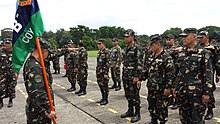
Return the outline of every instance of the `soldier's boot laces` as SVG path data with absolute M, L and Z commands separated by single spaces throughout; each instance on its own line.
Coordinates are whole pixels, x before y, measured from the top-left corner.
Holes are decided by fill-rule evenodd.
M 4 106 L 3 101 L 3 99 L 0 99 L 0 109 Z
M 7 105 L 8 108 L 13 107 L 13 102 L 11 98 L 9 100 L 8 107 Z
M 213 118 L 213 109 L 212 108 L 208 108 L 207 115 L 205 116 L 205 120 L 209 120 Z
M 134 123 L 140 120 L 141 119 L 140 112 L 140 108 L 138 108 L 140 107 L 136 108 L 135 112 L 135 116 L 133 118 L 132 116 L 131 123 Z
M 100 105 L 104 105 L 108 104 L 108 95 L 109 94 L 105 93 L 103 99 L 103 100 L 100 104 Z
M 128 111 L 122 114 L 121 113 L 121 118 L 132 117 L 134 116 L 134 111 L 133 106 L 129 106 Z
M 81 96 L 86 94 L 87 92 L 86 91 L 86 87 L 84 86 L 83 85 L 82 90 L 79 94 L 78 92 L 78 96 Z

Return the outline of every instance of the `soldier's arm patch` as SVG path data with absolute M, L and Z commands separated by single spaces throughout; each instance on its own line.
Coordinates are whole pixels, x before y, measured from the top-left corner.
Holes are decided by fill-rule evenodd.
M 34 81 L 37 83 L 41 83 L 42 81 L 42 76 L 40 74 L 36 74 L 34 78 Z

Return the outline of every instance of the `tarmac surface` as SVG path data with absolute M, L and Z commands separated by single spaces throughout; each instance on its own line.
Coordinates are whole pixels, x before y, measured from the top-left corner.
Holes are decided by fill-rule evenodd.
M 95 70 L 96 64 L 96 57 L 89 57 L 88 64 L 89 65 L 88 78 L 87 94 L 83 96 L 78 96 L 73 92 L 67 92 L 66 89 L 70 88 L 70 84 L 67 78 L 61 77 L 65 74 L 65 70 L 63 68 L 63 57 L 60 57 L 61 74 L 53 74 L 53 84 L 53 88 L 55 95 L 55 107 L 57 115 L 57 124 L 118 124 L 130 124 L 130 118 L 121 119 L 119 115 L 127 111 L 127 102 L 124 96 L 124 92 L 123 88 L 119 91 L 114 91 L 114 89 L 110 90 L 109 95 L 109 102 L 106 106 L 102 106 L 95 102 L 101 98 L 101 95 L 96 80 Z M 14 100 L 14 106 L 11 108 L 7 108 L 8 98 L 4 99 L 4 107 L 0 111 L 0 124 L 26 124 L 25 106 L 27 94 L 24 84 L 23 77 L 21 72 L 19 76 L 18 83 L 16 89 L 16 97 Z M 141 120 L 136 123 L 139 124 L 147 124 L 150 122 L 150 118 L 148 110 L 147 97 L 147 93 L 146 82 L 142 82 L 141 91 L 140 90 L 141 98 Z M 214 110 L 214 118 L 205 122 L 208 124 L 216 124 L 220 123 L 220 83 L 217 83 L 217 88 L 215 92 L 216 103 L 216 107 Z M 178 109 L 174 110 L 169 109 L 169 116 L 167 124 L 181 124 L 179 118 L 178 113 Z M 111 79 L 108 86 L 110 86 L 113 84 Z M 78 91 L 79 89 L 78 84 L 76 84 Z M 51 72 L 53 73 L 53 69 L 51 67 Z

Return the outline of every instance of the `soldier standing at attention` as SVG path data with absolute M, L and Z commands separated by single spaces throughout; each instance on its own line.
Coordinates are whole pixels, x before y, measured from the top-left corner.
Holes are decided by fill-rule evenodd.
M 109 60 L 110 54 L 108 49 L 106 48 L 105 43 L 105 39 L 102 39 L 102 38 L 98 40 L 98 49 L 99 49 L 97 57 L 97 63 L 96 72 L 97 82 L 99 86 L 102 96 L 102 98 L 96 103 L 100 103 L 100 105 L 104 105 L 108 104 L 108 96 L 109 90 L 108 86 L 109 78 Z
M 122 60 L 122 52 L 121 48 L 118 44 L 118 40 L 119 39 L 115 38 L 112 40 L 113 48 L 111 48 L 110 53 L 110 58 L 111 74 L 113 82 L 114 83 L 112 87 L 108 88 L 110 89 L 114 89 L 115 87 L 115 91 L 117 91 L 121 89 L 121 83 L 120 72 L 120 68 Z
M 12 59 L 12 40 L 10 39 L 6 39 L 5 44 L 5 48 L 0 49 L 0 65 L 1 69 L 0 74 L 0 109 L 4 106 L 3 102 L 3 98 L 9 98 L 8 106 L 6 107 L 12 107 L 13 105 L 13 100 L 15 97 L 15 88 L 17 84 L 17 77 L 13 68 Z
M 215 108 L 215 103 L 214 92 L 216 89 L 216 87 L 214 79 L 215 70 L 216 70 L 215 66 L 217 62 L 214 60 L 217 58 L 217 54 L 215 48 L 215 47 L 210 44 L 209 39 L 208 32 L 206 31 L 203 31 L 199 32 L 199 33 L 197 37 L 200 45 L 205 48 L 205 49 L 209 51 L 211 59 L 213 69 L 212 70 L 213 78 L 212 76 L 213 81 L 212 79 L 213 90 L 210 96 L 210 100 L 207 106 L 208 110 L 207 109 L 207 113 L 205 117 L 205 120 L 209 120 L 213 118 L 213 108 Z
M 88 72 L 88 63 L 87 65 L 88 55 L 87 50 L 85 48 L 83 43 L 81 42 L 79 42 L 78 45 L 78 52 L 77 63 L 76 67 L 75 72 L 77 72 L 77 80 L 80 87 L 80 90 L 77 92 L 78 96 L 85 95 L 86 93 L 87 82 Z
M 196 44 L 197 36 L 197 30 L 194 28 L 187 28 L 179 35 L 182 37 L 184 48 L 182 52 L 178 54 L 178 60 L 177 58 L 178 68 L 178 72 L 177 76 L 175 80 L 176 88 L 176 95 L 180 104 L 179 109 L 180 121 L 181 119 L 182 124 L 203 124 L 205 123 L 203 119 L 204 113 L 205 113 L 206 105 L 209 101 L 213 90 L 212 77 L 212 65 L 210 57 L 209 52 L 200 46 L 201 45 Z
M 77 77 L 77 73 L 75 71 L 76 68 L 77 54 L 75 50 L 68 50 L 68 55 L 66 61 L 67 69 L 66 67 L 68 81 L 70 82 L 71 86 L 69 89 L 66 90 L 69 92 L 71 92 L 76 90 L 76 86 L 75 88 Z M 68 45 L 68 48 L 74 48 L 74 43 L 70 41 Z
M 139 93 L 141 81 L 140 83 L 140 77 L 142 72 L 143 66 L 143 56 L 141 52 L 142 51 L 140 47 L 134 42 L 134 36 L 135 32 L 133 30 L 129 29 L 128 29 L 125 34 L 125 41 L 127 45 L 124 50 L 123 59 L 123 67 L 122 78 L 125 94 L 125 96 L 128 102 L 128 110 L 126 113 L 122 114 L 121 113 L 121 118 L 130 117 L 132 117 L 131 122 L 133 123 L 139 121 L 141 117 L 140 116 L 140 97 Z M 135 107 L 135 111 L 134 113 L 134 109 Z
M 145 58 L 145 61 L 146 65 L 144 65 L 144 71 L 146 68 L 146 73 L 142 74 L 148 79 L 147 85 L 148 91 L 148 95 L 147 100 L 149 105 L 148 109 L 150 113 L 151 119 L 151 120 L 150 124 L 157 124 L 159 119 L 160 123 L 161 124 L 165 124 L 168 118 L 168 105 L 169 95 L 171 94 L 171 90 L 173 87 L 173 78 L 172 78 L 174 74 L 174 66 L 172 58 L 167 51 L 163 49 L 163 43 L 162 38 L 159 34 L 155 34 L 150 36 L 150 48 L 153 53 L 149 55 L 149 58 Z
M 45 84 L 42 72 L 42 68 L 39 61 L 39 57 L 37 48 L 35 47 L 31 55 L 27 60 L 24 66 L 23 74 L 25 83 L 26 90 L 28 95 L 28 97 L 26 101 L 26 107 L 25 107 L 27 119 L 27 124 L 51 124 L 51 120 L 55 120 L 56 119 L 56 115 L 55 112 L 50 110 L 49 100 L 48 99 L 46 91 Z M 49 45 L 45 42 L 40 42 L 42 50 L 42 53 L 43 59 L 47 58 L 49 51 L 48 52 Z M 54 103 L 54 96 L 51 84 L 52 83 L 48 83 L 50 88 L 51 95 Z M 48 80 L 49 80 L 50 77 L 48 76 Z M 47 70 L 47 76 L 48 74 L 49 75 Z

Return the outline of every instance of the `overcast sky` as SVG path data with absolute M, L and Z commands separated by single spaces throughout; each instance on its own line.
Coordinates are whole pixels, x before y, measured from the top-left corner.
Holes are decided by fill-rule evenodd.
M 120 26 L 126 29 L 132 29 L 138 34 L 144 34 L 151 35 L 157 33 L 161 34 L 167 29 L 174 27 L 179 27 L 183 29 L 189 27 L 202 28 L 202 27 L 211 25 L 216 26 L 220 26 L 220 0 L 38 0 L 46 31 L 50 30 L 55 31 L 58 29 L 63 28 L 67 30 L 71 27 L 75 27 L 78 25 L 83 25 L 87 26 L 91 28 L 97 28 L 103 26 Z M 7 27 L 12 28 L 15 15 L 16 0 L 3 0 L 0 3 L 0 29 Z

